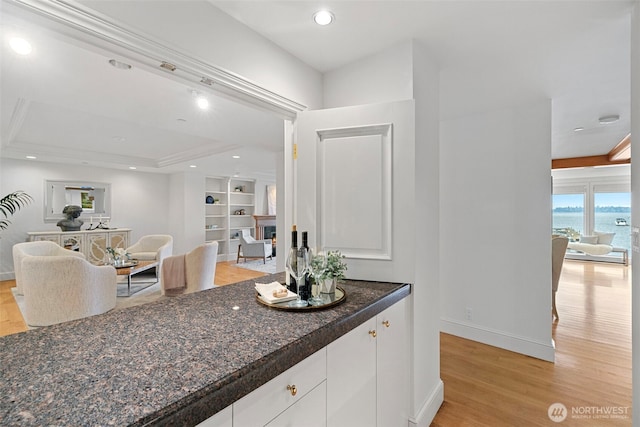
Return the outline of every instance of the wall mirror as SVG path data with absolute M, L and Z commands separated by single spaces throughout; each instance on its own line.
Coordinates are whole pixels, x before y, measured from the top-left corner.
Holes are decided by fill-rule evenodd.
M 76 205 L 81 206 L 83 210 L 80 218 L 86 219 L 95 216 L 110 217 L 111 188 L 111 184 L 105 183 L 77 181 L 60 181 L 46 180 L 45 186 L 44 222 L 56 222 L 66 217 L 61 211 L 68 205 Z

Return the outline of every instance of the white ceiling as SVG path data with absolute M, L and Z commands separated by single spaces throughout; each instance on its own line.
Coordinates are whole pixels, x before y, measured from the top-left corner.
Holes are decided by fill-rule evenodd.
M 441 116 L 442 120 L 540 97 L 553 99 L 552 152 L 554 158 L 604 154 L 616 145 L 630 130 L 630 39 L 630 8 L 633 0 L 579 1 L 322 1 L 208 1 L 320 71 L 327 72 L 405 40 L 414 39 L 427 48 L 441 68 Z M 127 72 L 108 65 L 108 54 L 48 33 L 34 32 L 35 54 L 20 58 L 8 50 L 6 36 L 16 29 L 30 28 L 28 22 L 4 12 L 1 16 L 3 39 L 1 70 L 1 156 L 19 158 L 31 153 L 41 160 L 80 163 L 163 172 L 187 170 L 192 163 L 208 174 L 253 176 L 273 174 L 283 137 L 282 119 L 208 93 L 213 107 L 205 113 L 194 108 L 191 88 L 135 65 Z M 320 5 L 331 8 L 337 18 L 334 25 L 319 28 L 310 19 Z M 598 125 L 598 116 L 618 113 L 622 119 L 613 125 Z M 231 154 L 241 154 L 241 160 L 231 160 Z M 572 131 L 578 126 L 586 128 L 580 133 Z
M 630 11 L 633 1 L 603 0 L 462 1 L 458 0 L 376 1 L 246 1 L 209 0 L 216 6 L 318 70 L 328 72 L 405 40 L 414 39 L 427 48 L 441 68 L 441 118 L 445 120 L 489 108 L 497 108 L 531 98 L 551 98 L 553 103 L 552 134 L 552 158 L 561 158 L 605 154 L 630 132 Z M 321 8 L 332 10 L 336 21 L 328 27 L 319 27 L 312 22 L 312 15 Z M 619 113 L 621 120 L 605 127 L 598 124 L 598 117 Z M 581 133 L 573 132 L 576 127 L 586 128 Z
M 129 70 L 118 69 L 108 64 L 113 55 L 94 46 L 70 41 L 67 37 L 32 25 L 21 17 L 4 13 L 2 17 L 1 108 L 2 157 L 23 159 L 28 155 L 36 156 L 37 160 L 120 168 L 135 167 L 139 170 L 166 173 L 189 170 L 192 164 L 209 175 L 273 178 L 277 158 L 280 154 L 283 141 L 283 119 L 211 93 L 204 93 L 210 101 L 210 108 L 205 111 L 196 107 L 193 90 L 203 91 L 202 87 L 193 88 L 148 69 L 143 65 L 128 61 L 133 67 Z M 28 56 L 20 56 L 11 51 L 7 42 L 8 36 L 17 32 L 28 35 L 35 50 Z

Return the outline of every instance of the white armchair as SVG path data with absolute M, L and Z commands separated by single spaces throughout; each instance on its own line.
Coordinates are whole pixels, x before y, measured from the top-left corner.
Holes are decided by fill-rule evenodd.
M 240 258 L 249 259 L 262 259 L 264 264 L 266 261 L 266 257 L 272 259 L 272 240 L 255 240 L 251 235 L 249 229 L 242 229 L 239 237 L 240 241 L 240 245 L 238 247 L 237 262 L 238 264 Z
M 161 267 L 164 259 L 172 255 L 173 247 L 173 239 L 171 235 L 147 235 L 142 237 L 134 244 L 126 249 L 132 259 L 136 259 L 142 261 L 158 261 L 158 266 L 156 269 L 158 280 L 161 280 Z
M 116 304 L 117 285 L 116 270 L 111 266 L 95 266 L 79 256 L 27 256 L 22 261 L 22 274 L 25 310 L 24 314 L 26 323 L 32 326 L 46 326 L 104 313 L 114 308 Z
M 134 244 L 126 249 L 126 252 L 130 254 L 131 258 L 138 259 L 136 260 L 150 261 L 154 260 L 160 262 L 166 257 L 172 255 L 173 245 L 173 238 L 169 235 L 148 235 L 142 237 Z
M 166 258 L 162 268 L 163 269 L 161 285 L 163 295 L 172 295 L 195 292 L 208 289 L 215 287 L 214 283 L 216 268 L 218 249 L 218 242 L 211 242 L 200 246 L 183 255 L 177 255 Z
M 24 294 L 23 286 L 22 267 L 22 261 L 25 257 L 32 256 L 72 256 L 85 259 L 84 254 L 66 249 L 51 241 L 35 241 L 33 242 L 26 242 L 15 244 L 12 249 L 17 294 L 22 295 Z

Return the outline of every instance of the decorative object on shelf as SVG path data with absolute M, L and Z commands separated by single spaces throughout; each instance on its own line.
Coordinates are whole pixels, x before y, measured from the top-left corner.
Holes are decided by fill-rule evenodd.
M 110 263 L 115 267 L 123 267 L 129 260 L 130 256 L 124 248 L 117 248 L 107 247 L 106 249 L 110 256 Z
M 57 224 L 63 232 L 70 231 L 79 231 L 84 222 L 78 218 L 83 210 L 81 206 L 75 205 L 68 205 L 63 208 L 62 213 L 66 215 L 65 219 L 59 221 Z
M 323 277 L 321 291 L 321 293 L 333 294 L 335 292 L 337 281 L 344 278 L 344 274 L 348 268 L 346 263 L 342 260 L 346 257 L 338 250 L 333 251 L 328 251 L 326 256 L 327 258 L 327 264 L 324 272 L 322 276 Z
M 246 186 L 244 185 L 238 185 L 240 186 L 236 186 L 234 190 L 236 192 L 245 192 L 246 188 Z
M 205 200 L 206 202 L 206 204 L 214 204 L 215 202 L 214 198 L 213 197 L 209 195 L 210 196 L 207 196 Z
M 0 230 L 6 229 L 10 223 L 8 217 L 15 214 L 19 209 L 28 205 L 33 200 L 30 195 L 21 190 L 18 190 L 3 197 L 0 201 L 0 212 L 6 218 L 1 220 L 0 221 Z
M 244 209 L 239 209 L 234 211 L 234 215 L 243 216 L 241 215 L 246 215 L 246 210 Z

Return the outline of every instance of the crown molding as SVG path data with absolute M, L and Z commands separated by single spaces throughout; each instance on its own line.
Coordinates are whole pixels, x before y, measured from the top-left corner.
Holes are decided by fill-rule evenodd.
M 56 0 L 7 0 L 4 6 L 13 5 L 20 9 L 45 18 L 53 24 L 63 24 L 63 28 L 58 27 L 57 30 L 90 44 L 113 51 L 116 48 L 126 50 L 127 55 L 155 69 L 160 69 L 161 65 L 167 63 L 176 67 L 176 71 L 165 71 L 192 84 L 196 83 L 237 100 L 274 113 L 284 118 L 295 118 L 296 114 L 307 109 L 305 105 L 277 94 L 234 73 L 178 51 L 147 35 L 143 35 L 92 10 L 72 1 Z M 70 29 L 76 30 L 70 34 Z

